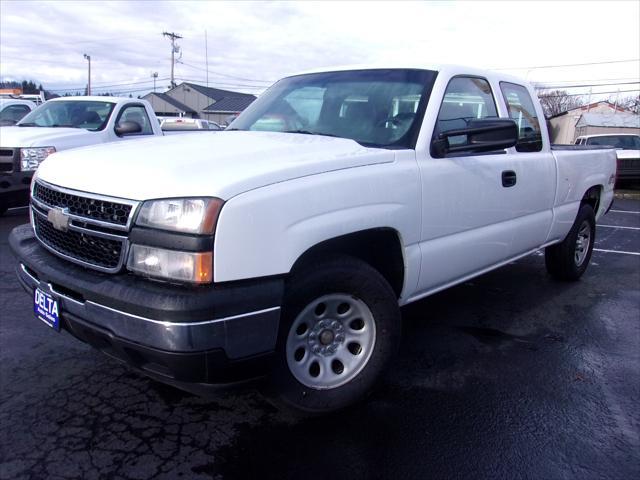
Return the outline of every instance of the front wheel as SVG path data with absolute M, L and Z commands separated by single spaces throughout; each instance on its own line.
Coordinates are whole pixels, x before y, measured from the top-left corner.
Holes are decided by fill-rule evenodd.
M 400 335 L 400 315 L 397 299 L 391 287 L 378 271 L 362 261 L 348 257 L 340 257 L 295 273 L 288 283 L 278 344 L 278 360 L 274 373 L 274 380 L 278 394 L 283 401 L 294 408 L 308 412 L 323 413 L 343 408 L 361 399 L 370 389 L 397 347 Z
M 579 279 L 585 271 L 590 261 L 595 239 L 595 227 L 596 223 L 594 212 L 591 206 L 587 204 L 582 204 L 572 227 L 564 241 L 546 248 L 545 253 L 545 262 L 547 270 L 554 278 L 567 281 L 574 281 Z

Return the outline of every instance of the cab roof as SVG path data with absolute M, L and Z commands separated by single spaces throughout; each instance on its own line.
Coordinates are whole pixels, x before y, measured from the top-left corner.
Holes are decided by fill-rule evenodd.
M 500 71 L 484 69 L 471 66 L 452 64 L 411 64 L 400 63 L 396 64 L 360 64 L 318 68 L 295 73 L 286 77 L 310 74 L 357 70 L 397 69 L 430 70 L 449 76 L 464 74 L 477 76 L 521 84 L 529 84 L 524 78 L 507 74 Z
M 125 97 L 99 96 L 68 96 L 66 97 L 58 97 L 48 101 L 52 102 L 67 101 L 87 101 L 100 102 L 121 103 L 136 102 L 141 101 L 141 99 Z

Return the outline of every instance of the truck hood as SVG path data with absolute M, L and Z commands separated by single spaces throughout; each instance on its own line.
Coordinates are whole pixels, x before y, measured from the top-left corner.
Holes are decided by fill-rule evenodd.
M 640 158 L 640 150 L 635 150 L 629 149 L 625 150 L 620 149 L 616 150 L 617 158 L 620 159 L 635 159 Z
M 78 128 L 65 128 L 27 127 L 9 126 L 7 127 L 0 127 L 0 146 L 12 148 L 21 147 L 40 147 L 53 146 L 60 150 L 60 140 L 85 139 L 87 144 L 93 141 L 94 134 L 86 130 Z
M 87 192 L 136 200 L 178 197 L 213 196 L 226 200 L 240 193 L 267 185 L 305 176 L 342 169 L 394 161 L 394 151 L 364 147 L 353 140 L 321 136 L 267 132 L 229 131 L 216 133 L 202 132 L 87 147 L 54 154 L 42 163 L 37 173 L 38 178 L 55 185 Z

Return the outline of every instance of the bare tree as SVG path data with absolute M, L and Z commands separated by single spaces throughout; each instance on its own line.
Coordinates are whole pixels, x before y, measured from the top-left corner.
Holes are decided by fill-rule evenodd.
M 619 97 L 613 96 L 609 97 L 608 101 L 612 104 L 614 104 L 629 111 L 631 113 L 640 114 L 640 95 L 636 95 L 634 96 Z
M 544 113 L 547 118 L 581 106 L 585 104 L 582 96 L 571 95 L 563 90 L 548 90 L 550 91 L 538 90 L 538 97 L 541 103 Z

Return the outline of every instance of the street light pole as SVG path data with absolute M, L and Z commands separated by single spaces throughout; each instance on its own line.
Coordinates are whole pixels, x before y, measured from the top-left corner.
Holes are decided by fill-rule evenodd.
M 158 76 L 158 72 L 154 72 L 150 75 L 153 77 L 153 82 L 154 86 L 153 88 L 154 94 L 156 91 L 156 80 Z
M 84 58 L 88 61 L 88 78 L 87 95 L 91 96 L 91 56 L 86 54 L 84 54 Z

